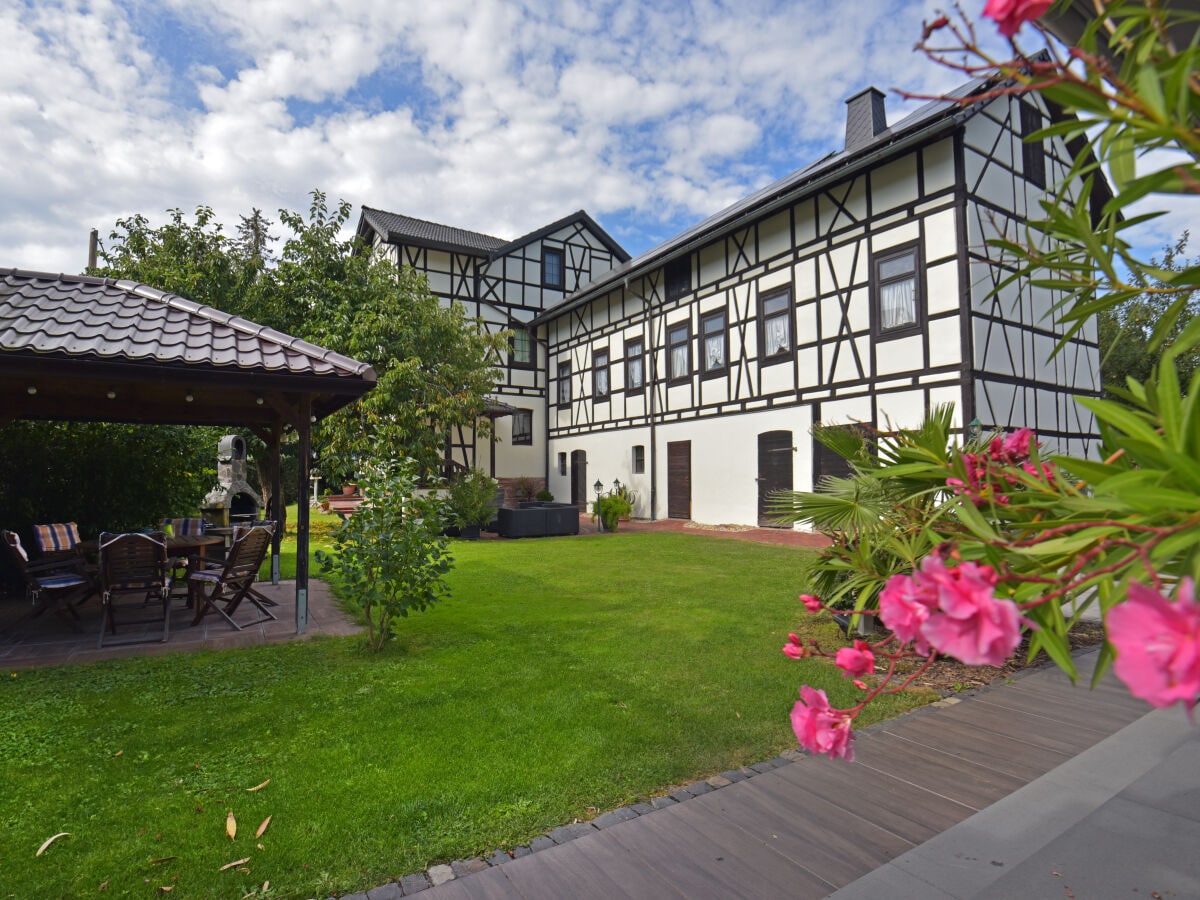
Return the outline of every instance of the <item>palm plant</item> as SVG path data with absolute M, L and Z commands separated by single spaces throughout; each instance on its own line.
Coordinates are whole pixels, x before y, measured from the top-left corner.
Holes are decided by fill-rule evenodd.
M 948 494 L 944 480 L 930 480 L 931 471 L 950 469 L 954 407 L 948 404 L 932 408 L 918 428 L 885 433 L 841 426 L 818 425 L 813 428 L 814 439 L 846 460 L 850 473 L 843 477 L 824 477 L 813 492 L 783 491 L 773 494 L 769 509 L 782 523 L 802 522 L 831 538 L 831 545 L 812 557 L 802 573 L 803 591 L 819 596 L 826 605 L 857 612 L 876 609 L 879 593 L 892 575 L 909 571 L 945 537 L 946 529 L 956 527 L 946 516 Z M 937 530 L 928 527 L 940 519 Z

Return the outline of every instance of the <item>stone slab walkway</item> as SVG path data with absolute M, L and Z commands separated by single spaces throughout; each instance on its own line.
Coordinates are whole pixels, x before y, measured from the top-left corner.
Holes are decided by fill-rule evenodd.
M 379 900 L 421 893 L 423 900 L 603 898 L 824 898 L 865 898 L 970 896 L 940 889 L 924 879 L 925 851 L 940 840 L 948 842 L 936 858 L 952 876 L 967 868 L 991 874 L 1011 868 L 1009 860 L 1034 859 L 1035 849 L 1019 836 L 1044 808 L 1057 809 L 1046 784 L 1088 784 L 1094 795 L 1106 781 L 1157 796 L 1174 777 L 1189 798 L 1200 798 L 1200 766 L 1193 765 L 1200 743 L 1195 728 L 1171 740 L 1190 741 L 1190 750 L 1146 756 L 1145 742 L 1132 738 L 1149 712 L 1109 675 L 1094 691 L 1085 687 L 1097 654 L 1088 651 L 1077 657 L 1085 682 L 1076 688 L 1055 668 L 1024 670 L 1006 681 L 866 729 L 857 738 L 857 762 L 850 764 L 797 755 L 719 776 L 663 798 L 560 829 L 511 855 L 499 851 L 487 860 L 458 861 L 352 897 Z M 1004 884 L 979 897 L 1070 896 L 1059 892 L 1025 890 L 1026 882 L 1013 875 L 1014 894 Z M 1052 815 L 1039 839 L 1047 847 L 1071 818 Z M 1178 801 L 1170 814 L 1200 821 L 1195 802 Z M 1169 756 L 1170 766 L 1147 784 L 1136 780 L 1158 763 Z M 1119 841 L 1106 849 L 1110 866 L 1125 865 Z M 1103 761 L 1102 775 L 1088 777 L 1088 753 Z M 1153 852 L 1147 839 L 1129 852 Z M 1017 840 L 1024 857 L 1003 842 Z M 1169 841 L 1158 856 L 1175 854 Z

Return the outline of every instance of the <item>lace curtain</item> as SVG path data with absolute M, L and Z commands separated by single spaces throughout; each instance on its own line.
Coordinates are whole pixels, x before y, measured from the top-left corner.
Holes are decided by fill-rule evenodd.
M 777 316 L 765 321 L 766 356 L 771 356 L 786 351 L 789 345 L 788 320 L 785 316 Z
M 914 296 L 915 281 L 909 279 L 882 285 L 880 289 L 880 303 L 881 329 L 889 329 L 916 323 Z
M 724 340 L 722 336 L 713 336 L 705 339 L 705 366 L 706 370 L 719 369 L 725 367 L 724 348 Z
M 597 369 L 595 373 L 595 393 L 599 396 L 604 396 L 609 393 L 608 374 L 607 368 Z
M 686 377 L 689 373 L 688 349 L 686 345 L 671 348 L 671 375 L 673 378 Z
M 643 382 L 642 361 L 640 357 L 636 357 L 629 360 L 628 367 L 628 377 L 629 383 L 626 387 L 633 388 L 639 388 L 643 386 Z

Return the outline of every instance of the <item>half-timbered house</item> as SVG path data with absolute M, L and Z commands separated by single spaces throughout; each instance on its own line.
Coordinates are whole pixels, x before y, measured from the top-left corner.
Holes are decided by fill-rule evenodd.
M 529 324 L 536 315 L 558 304 L 630 257 L 587 213 L 580 211 L 512 241 L 371 208 L 363 207 L 357 236 L 381 256 L 426 275 L 431 291 L 443 302 L 462 305 L 469 318 L 478 319 L 489 332 L 511 331 L 507 357 L 494 361 L 502 374 L 487 415 L 494 421 L 492 435 L 486 439 L 467 429 L 448 436 L 447 457 L 451 463 L 488 472 L 503 483 L 511 495 L 522 478 L 535 490 L 544 487 L 547 467 L 546 356 Z
M 509 361 L 497 396 L 525 406 L 533 416 L 530 454 L 516 465 L 539 463 L 551 492 L 582 505 L 592 498 L 592 481 L 627 483 L 639 496 L 636 515 L 766 525 L 765 498 L 774 489 L 809 489 L 840 464 L 810 438 L 813 424 L 863 424 L 883 430 L 916 425 L 931 405 L 954 402 L 964 431 L 1033 427 L 1045 444 L 1085 455 L 1097 442 L 1095 422 L 1074 400 L 1100 389 L 1096 329 L 1087 326 L 1051 356 L 1064 331 L 1054 312 L 1055 294 L 1019 278 L 994 291 L 1013 269 L 987 241 L 999 235 L 1021 239 L 1025 220 L 1040 213 L 1039 203 L 1066 178 L 1073 152 L 1059 139 L 1024 140 L 1058 114 L 1037 97 L 996 95 L 987 82 L 974 82 L 958 93 L 970 102 L 934 101 L 888 126 L 883 95 L 872 87 L 848 100 L 844 147 L 728 208 L 631 261 L 583 212 L 510 244 L 463 232 L 436 247 L 413 239 L 414 221 L 367 209 L 362 216 L 378 247 L 430 274 L 434 290 L 497 326 L 531 329 L 527 371 Z M 563 264 L 574 268 L 559 288 L 547 287 L 545 249 L 563 246 Z

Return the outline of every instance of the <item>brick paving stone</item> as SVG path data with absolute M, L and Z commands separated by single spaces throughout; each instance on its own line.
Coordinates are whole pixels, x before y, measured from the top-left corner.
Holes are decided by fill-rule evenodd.
M 591 824 L 597 828 L 603 829 L 610 827 L 619 822 L 637 818 L 638 813 L 628 807 L 623 807 L 611 811 L 600 816 L 593 820 Z
M 677 801 L 668 796 L 663 797 L 656 797 L 651 800 L 651 805 L 656 809 L 660 809 L 674 805 Z
M 530 847 L 522 845 L 513 848 L 513 859 L 519 859 L 531 854 L 532 851 Z
M 451 863 L 451 868 L 455 876 L 460 878 L 470 874 L 485 871 L 490 867 L 485 860 L 476 858 L 465 860 L 456 860 Z
M 790 749 L 781 753 L 781 758 L 788 760 L 793 762 L 805 758 L 806 754 L 802 751 L 798 749 Z
M 403 895 L 403 891 L 401 887 L 398 883 L 393 882 L 369 890 L 366 895 L 369 900 L 399 900 Z
M 452 880 L 456 877 L 451 865 L 436 865 L 429 868 L 427 873 L 430 881 L 434 887 Z
M 636 803 L 627 808 L 639 815 L 643 815 L 656 809 L 651 804 L 645 803 Z
M 777 769 L 790 764 L 793 760 L 786 756 L 782 755 L 770 761 Z
M 575 839 L 586 835 L 595 833 L 596 829 L 589 823 L 572 823 L 570 824 L 556 828 L 549 832 L 547 836 L 557 844 L 562 844 Z
M 356 892 L 356 893 L 344 896 L 341 900 L 367 900 L 367 894 L 364 892 Z
M 546 849 L 550 847 L 556 846 L 556 843 L 547 836 L 540 836 L 532 839 L 530 846 L 531 851 L 536 852 Z
M 724 778 L 731 783 L 741 782 L 747 779 L 747 774 L 739 770 L 732 770 L 721 773 L 720 777 Z
M 404 896 L 410 896 L 425 890 L 430 887 L 430 883 L 423 873 L 416 873 L 402 877 L 399 883 L 403 891 Z
M 698 796 L 712 791 L 715 787 L 704 780 L 691 783 L 685 786 L 687 791 L 694 796 Z
M 776 767 L 771 761 L 764 761 L 751 765 L 749 768 L 758 773 L 763 773 L 771 771 Z
M 729 785 L 733 782 L 730 779 L 720 775 L 716 775 L 707 779 L 707 783 L 716 788 L 724 787 Z
M 485 860 L 489 865 L 494 867 L 512 861 L 513 857 L 503 850 L 497 850 Z
M 681 788 L 668 795 L 677 802 L 684 802 L 692 798 L 692 794 L 687 788 Z

